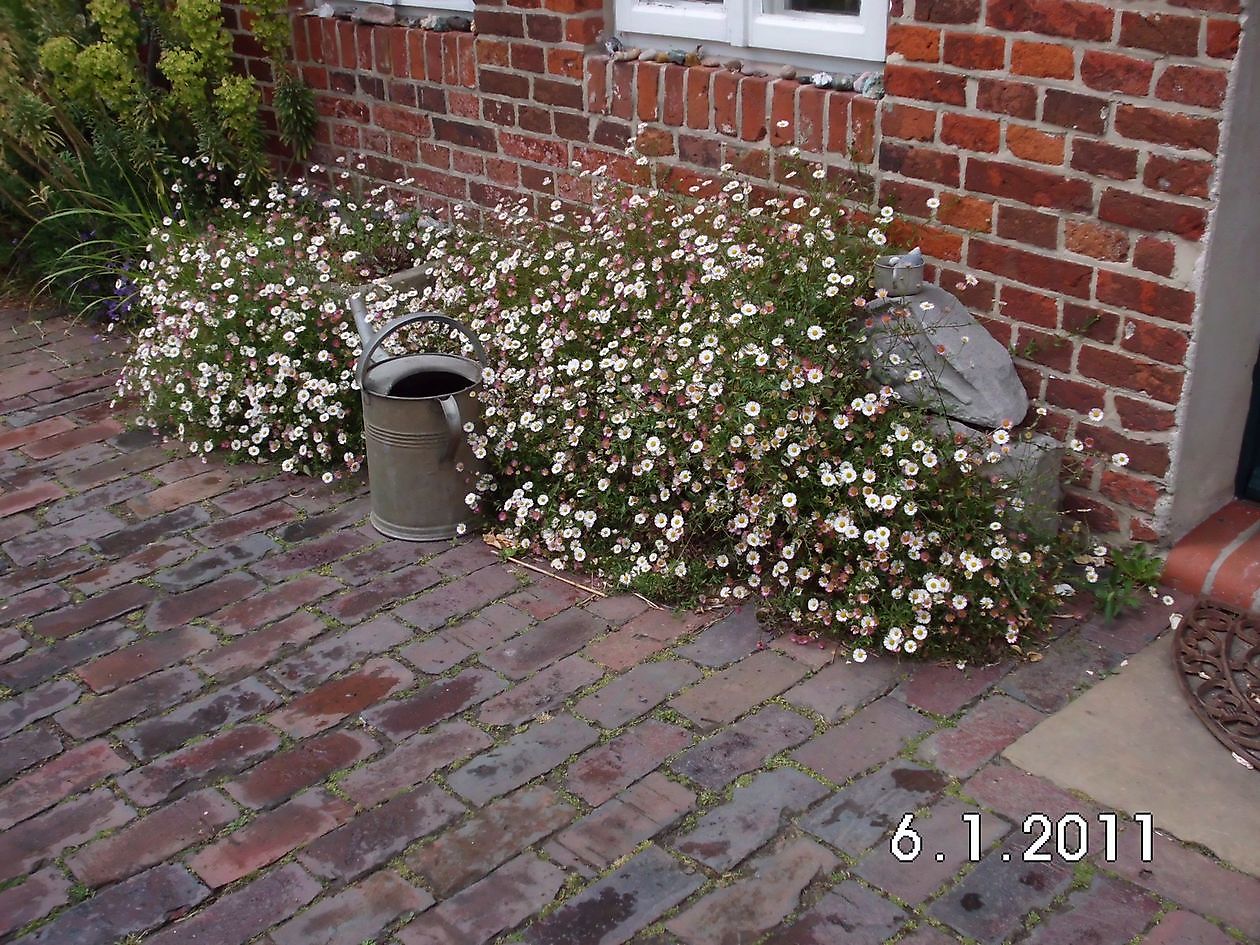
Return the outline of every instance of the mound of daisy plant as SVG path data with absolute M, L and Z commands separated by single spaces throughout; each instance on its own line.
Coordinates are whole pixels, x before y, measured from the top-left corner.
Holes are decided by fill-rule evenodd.
M 420 237 L 437 275 L 421 301 L 471 323 L 490 352 L 483 381 L 484 427 L 470 435 L 491 470 L 468 498 L 504 549 L 545 557 L 554 568 L 586 573 L 661 601 L 753 601 L 793 632 L 839 636 L 859 661 L 874 651 L 968 658 L 1016 645 L 1053 610 L 1064 559 L 1049 542 L 1029 533 L 1007 484 L 992 481 L 985 468 L 1011 448 L 1012 430 L 956 442 L 939 434 L 928 417 L 869 379 L 865 337 L 876 320 L 898 331 L 898 313 L 869 289 L 874 257 L 884 247 L 891 209 L 851 216 L 834 188 L 810 181 L 805 191 L 770 195 L 736 179 L 720 179 L 684 194 L 621 186 L 596 170 L 594 209 L 576 219 L 561 213 L 539 222 L 519 208 L 503 208 L 491 229 L 466 226 Z

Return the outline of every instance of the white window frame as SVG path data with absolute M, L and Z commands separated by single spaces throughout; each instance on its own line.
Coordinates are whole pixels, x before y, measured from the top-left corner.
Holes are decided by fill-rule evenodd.
M 862 0 L 858 15 L 775 11 L 768 0 L 722 0 L 718 2 L 698 2 L 694 0 L 615 0 L 616 31 L 638 45 L 655 41 L 658 46 L 666 40 L 696 41 L 775 58 L 776 53 L 802 54 L 821 67 L 831 64 L 858 69 L 884 63 L 889 0 Z

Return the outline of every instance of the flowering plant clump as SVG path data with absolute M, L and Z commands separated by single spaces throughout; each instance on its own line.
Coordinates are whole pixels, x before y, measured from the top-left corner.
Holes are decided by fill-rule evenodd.
M 362 201 L 326 196 L 300 183 L 287 189 L 275 184 L 261 197 L 223 203 L 215 225 L 203 230 L 169 218 L 154 233 L 148 256 L 136 274 L 135 304 L 151 313 L 153 322 L 141 330 L 118 385 L 119 394 L 139 398 L 141 424 L 173 434 L 195 454 L 222 453 L 232 460 L 279 462 L 285 470 L 322 474 L 326 481 L 362 463 L 362 434 L 354 369 L 361 342 L 346 305 L 348 288 L 403 268 L 412 259 L 426 221 L 375 191 Z M 383 286 L 373 290 L 377 314 L 388 315 L 410 296 Z
M 821 186 L 769 196 L 734 178 L 695 186 L 689 194 L 617 186 L 596 170 L 594 210 L 580 217 L 534 221 L 521 209 L 501 208 L 494 233 L 459 226 L 451 233 L 428 232 L 421 241 L 436 278 L 421 300 L 471 322 L 490 354 L 483 381 L 484 430 L 472 433 L 475 449 L 492 468 L 468 500 L 498 529 L 497 543 L 653 596 L 684 601 L 711 592 L 724 602 L 756 601 L 798 629 L 840 636 L 860 662 L 872 651 L 965 657 L 1016 644 L 1054 607 L 1061 558 L 1028 530 L 1005 485 L 991 481 L 984 468 L 1007 452 L 1013 432 L 1000 429 L 982 443 L 939 435 L 926 415 L 868 379 L 867 334 L 876 322 L 897 323 L 898 311 L 869 289 L 873 258 L 885 243 L 891 209 L 855 216 Z

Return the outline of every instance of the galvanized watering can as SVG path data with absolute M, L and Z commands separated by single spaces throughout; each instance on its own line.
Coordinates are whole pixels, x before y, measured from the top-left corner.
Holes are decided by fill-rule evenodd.
M 480 382 L 486 355 L 476 335 L 456 320 L 437 313 L 414 313 L 394 319 L 377 332 L 369 326 L 362 296 L 354 295 L 349 302 L 364 346 L 356 371 L 362 399 L 371 501 L 370 521 L 377 530 L 388 537 L 413 541 L 452 538 L 470 513 L 465 500 L 484 464 L 471 451 L 464 428 L 469 421 L 480 427 L 482 409 L 473 395 Z M 467 338 L 478 356 L 476 361 L 457 355 L 427 352 L 382 358 L 381 344 L 398 330 L 421 322 L 433 322 L 455 329 Z

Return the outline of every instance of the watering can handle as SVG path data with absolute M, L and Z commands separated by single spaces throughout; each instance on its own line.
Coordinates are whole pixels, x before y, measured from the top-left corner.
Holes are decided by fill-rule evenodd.
M 448 446 L 442 461 L 448 463 L 453 460 L 460 444 L 466 441 L 458 404 L 453 396 L 439 397 L 438 402 L 442 410 L 448 429 Z
M 373 354 L 386 337 L 407 325 L 424 321 L 433 321 L 454 329 L 464 336 L 474 349 L 479 365 L 484 366 L 487 359 L 484 349 L 478 338 L 471 330 L 455 319 L 439 313 L 427 312 L 419 312 L 401 316 L 388 323 L 368 342 L 359 360 L 357 371 L 358 386 L 362 389 L 367 369 L 370 365 Z M 361 296 L 356 295 L 351 300 L 351 306 L 357 316 L 366 316 Z

